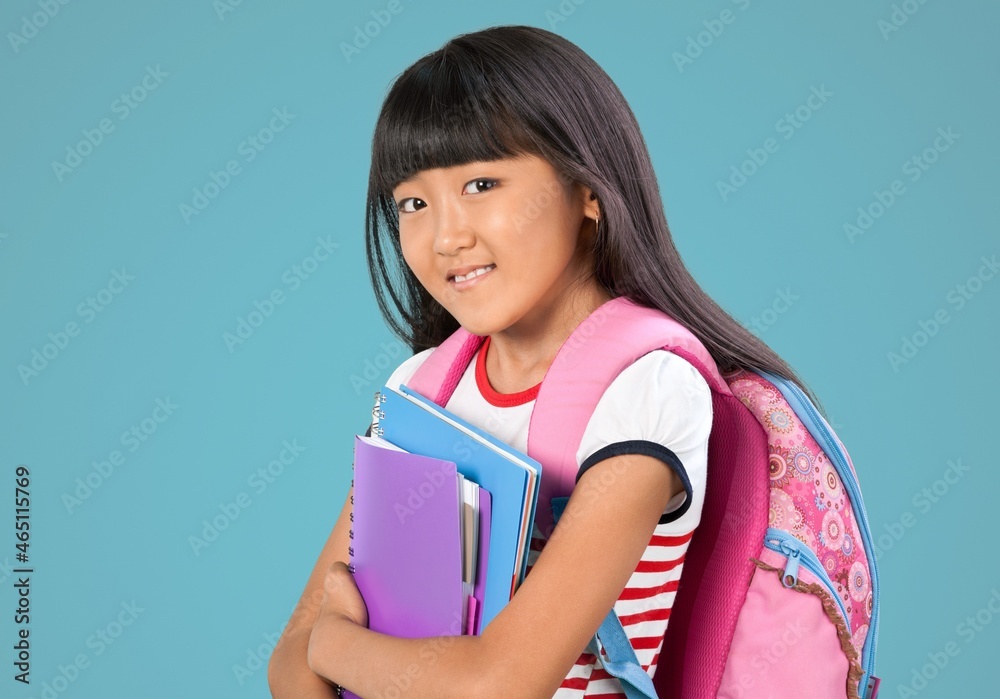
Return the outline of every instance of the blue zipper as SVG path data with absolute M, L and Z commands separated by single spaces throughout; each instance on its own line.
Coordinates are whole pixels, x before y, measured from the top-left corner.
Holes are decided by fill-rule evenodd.
M 781 584 L 787 588 L 795 587 L 798 580 L 798 571 L 801 565 L 823 583 L 831 597 L 836 600 L 847 627 L 850 628 L 850 620 L 843 602 L 835 590 L 831 579 L 816 555 L 808 546 L 792 535 L 782 530 L 769 527 L 766 532 L 764 544 L 767 548 L 787 556 L 787 563 L 781 577 Z
M 847 487 L 854 512 L 861 531 L 862 542 L 867 554 L 873 599 L 871 621 L 866 640 L 863 667 L 864 673 L 859 684 L 859 696 L 865 698 L 868 678 L 873 674 L 878 630 L 879 590 L 877 568 L 869 524 L 857 481 L 840 444 L 833 435 L 828 425 L 802 390 L 794 383 L 762 370 L 754 371 L 775 385 L 799 417 L 805 417 L 803 423 L 824 452 L 830 458 L 842 481 Z

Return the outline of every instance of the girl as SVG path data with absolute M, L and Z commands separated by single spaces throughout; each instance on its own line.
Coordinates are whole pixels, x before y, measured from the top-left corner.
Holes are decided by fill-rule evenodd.
M 388 385 L 406 383 L 430 352 L 460 326 L 486 339 L 445 407 L 525 452 L 533 400 L 554 356 L 576 326 L 605 302 L 620 295 L 668 314 L 695 333 L 724 373 L 742 367 L 763 369 L 802 384 L 785 362 L 707 296 L 686 270 L 671 239 L 651 162 L 634 115 L 608 75 L 575 45 L 551 32 L 527 26 L 499 26 L 457 37 L 406 70 L 389 91 L 375 128 L 366 220 L 369 271 L 385 322 L 417 353 L 392 372 Z M 561 520 L 548 537 L 535 525 L 528 575 L 509 604 L 479 635 L 404 640 L 367 630 L 367 610 L 347 569 L 350 494 L 269 664 L 269 682 L 275 698 L 331 697 L 340 685 L 363 697 L 625 697 L 620 682 L 605 671 L 588 643 L 613 606 L 644 670 L 654 675 L 688 543 L 701 517 L 713 404 L 707 383 L 693 366 L 673 353 L 658 349 L 643 356 L 619 375 L 595 407 L 578 453 L 579 477 Z M 635 410 L 637 402 L 656 409 Z

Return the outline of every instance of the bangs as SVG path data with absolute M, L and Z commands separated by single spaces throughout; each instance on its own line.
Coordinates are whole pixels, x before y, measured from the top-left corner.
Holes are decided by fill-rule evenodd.
M 451 61 L 459 62 L 464 57 L 440 55 L 419 63 L 403 74 L 393 86 L 385 102 L 373 136 L 372 153 L 372 183 L 384 197 L 391 198 L 391 191 L 400 183 L 422 170 L 455 166 L 477 161 L 490 161 L 529 153 L 540 154 L 537 138 L 524 126 L 524 122 L 507 105 L 517 104 L 516 96 L 503 94 L 499 87 L 504 82 L 497 76 L 488 76 L 479 70 L 469 70 L 467 61 L 464 66 L 450 65 Z

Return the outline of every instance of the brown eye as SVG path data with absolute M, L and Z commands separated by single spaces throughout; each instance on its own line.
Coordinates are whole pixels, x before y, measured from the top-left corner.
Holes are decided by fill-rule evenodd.
M 412 197 L 408 197 L 410 198 L 405 198 L 397 202 L 397 210 L 403 213 L 412 213 L 415 211 L 411 209 L 404 208 L 404 205 L 408 202 L 420 202 L 422 206 L 427 204 L 418 198 Z
M 493 179 L 482 178 L 470 181 L 466 186 L 466 192 L 472 194 L 480 192 L 467 192 L 469 185 L 473 185 L 477 186 L 483 184 L 487 184 L 486 190 L 490 189 L 497 184 L 497 180 Z

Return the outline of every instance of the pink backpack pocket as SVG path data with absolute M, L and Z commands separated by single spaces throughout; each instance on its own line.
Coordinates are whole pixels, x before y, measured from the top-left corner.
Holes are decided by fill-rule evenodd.
M 811 592 L 818 583 L 808 571 L 800 571 L 796 589 L 785 588 L 780 580 L 785 564 L 784 557 L 766 550 L 761 558 L 771 569 L 760 568 L 754 575 L 738 620 L 718 694 L 719 699 L 749 699 L 754 697 L 791 696 L 806 696 L 816 699 L 844 699 L 851 663 L 842 651 L 837 631 L 819 598 Z
M 791 695 L 804 694 L 821 699 L 875 697 L 879 680 L 872 675 L 877 629 L 877 581 L 874 560 L 865 554 L 873 549 L 854 469 L 842 444 L 798 387 L 775 376 L 742 370 L 725 378 L 731 390 L 763 426 L 768 440 L 770 493 L 767 531 L 745 602 L 738 620 L 718 696 L 745 699 L 771 696 L 776 686 Z

